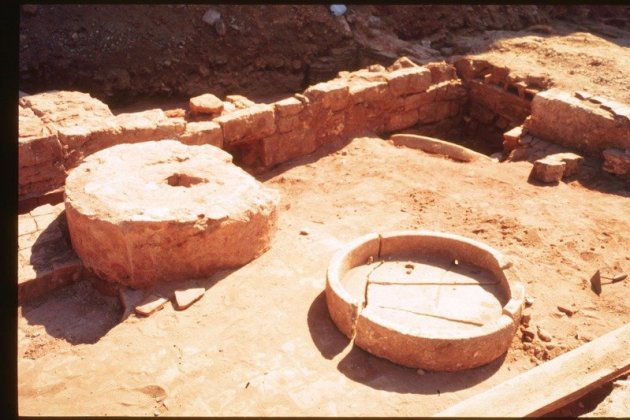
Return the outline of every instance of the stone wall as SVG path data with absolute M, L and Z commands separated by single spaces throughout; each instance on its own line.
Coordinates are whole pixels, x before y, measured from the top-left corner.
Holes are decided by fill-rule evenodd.
M 589 155 L 600 156 L 605 149 L 612 148 L 630 150 L 630 107 L 620 103 L 600 97 L 592 96 L 585 92 L 568 92 L 557 89 L 550 89 L 537 95 L 532 102 L 532 111 L 524 126 L 531 134 L 546 140 L 576 149 Z
M 630 108 L 603 98 L 593 98 L 584 93 L 572 94 L 553 89 L 538 93 L 549 85 L 547 80 L 531 76 L 521 77 L 481 60 L 461 59 L 453 66 L 444 62 L 419 66 L 403 56 L 388 68 L 376 64 L 354 72 L 340 72 L 336 78 L 310 87 L 303 92 L 269 104 L 255 103 L 241 96 L 231 94 L 223 101 L 210 94 L 191 99 L 190 109 L 164 111 L 155 109 L 134 113 L 113 115 L 106 105 L 84 93 L 59 91 L 21 97 L 19 101 L 19 195 L 22 212 L 46 202 L 59 201 L 67 172 L 79 164 L 85 156 L 112 145 L 170 138 L 189 144 L 211 144 L 230 152 L 238 164 L 255 169 L 266 169 L 291 159 L 311 153 L 326 143 L 367 134 L 382 134 L 411 129 L 417 133 L 441 138 L 459 139 L 463 129 L 469 138 L 482 139 L 500 150 L 504 132 L 525 122 L 525 128 L 536 137 L 590 154 L 598 154 L 606 160 L 605 170 L 622 175 L 630 173 Z M 55 199 L 45 200 L 54 194 Z
M 35 200 L 33 206 L 42 203 L 36 200 L 63 187 L 67 172 L 78 165 L 85 156 L 112 145 L 170 138 L 189 144 L 211 144 L 223 148 L 233 154 L 237 162 L 253 168 L 269 168 L 296 157 L 311 153 L 319 147 L 336 139 L 346 139 L 363 134 L 382 134 L 414 127 L 428 134 L 438 130 L 448 130 L 460 121 L 466 93 L 452 66 L 442 63 L 420 67 L 404 57 L 388 68 L 376 65 L 354 72 L 342 72 L 333 80 L 311 86 L 303 92 L 270 104 L 255 104 L 242 97 L 230 97 L 206 114 L 195 108 L 195 114 L 186 111 L 166 113 L 159 109 L 114 116 L 106 105 L 84 93 L 57 91 L 21 97 L 19 103 L 19 197 L 21 201 Z
M 507 68 L 495 66 L 484 60 L 469 59 L 465 58 L 454 62 L 457 72 L 468 92 L 468 100 L 465 107 L 465 123 L 463 129 L 468 137 L 477 138 L 486 138 L 489 143 L 500 146 L 503 132 L 522 124 L 526 117 L 530 114 L 532 98 L 540 91 L 548 87 L 549 81 L 543 78 L 528 76 L 524 77 L 514 74 Z

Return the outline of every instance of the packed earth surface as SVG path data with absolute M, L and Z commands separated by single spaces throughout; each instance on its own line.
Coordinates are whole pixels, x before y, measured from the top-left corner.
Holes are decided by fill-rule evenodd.
M 169 303 L 147 318 L 130 313 L 117 296 L 105 293 L 88 276 L 17 307 L 18 405 L 20 415 L 161 416 L 430 416 L 630 322 L 629 281 L 605 284 L 599 296 L 592 291 L 590 280 L 597 270 L 606 276 L 630 272 L 630 184 L 587 164 L 577 176 L 551 187 L 528 182 L 531 162 L 459 161 L 391 143 L 386 136 L 371 135 L 332 142 L 310 153 L 253 175 L 259 182 L 280 192 L 277 227 L 268 251 L 239 269 L 221 271 L 208 278 L 155 285 L 154 294 L 166 294 L 185 287 L 204 288 L 205 294 L 184 312 Z M 419 64 L 475 58 L 505 67 L 544 88 L 586 91 L 630 105 L 630 7 L 544 6 L 385 6 L 349 5 L 344 16 L 333 16 L 327 6 L 163 5 L 142 6 L 22 5 L 20 9 L 20 91 L 32 94 L 52 90 L 84 91 L 108 104 L 114 114 L 154 108 L 170 109 L 188 106 L 188 98 L 208 92 L 220 97 L 237 93 L 258 102 L 275 101 L 335 75 L 375 64 L 389 65 L 402 55 Z M 486 366 L 453 373 L 425 372 L 400 366 L 362 351 L 337 330 L 329 316 L 324 293 L 327 267 L 334 253 L 350 241 L 366 233 L 413 229 L 450 232 L 485 242 L 509 257 L 528 297 L 529 330 L 538 333 L 526 341 L 520 328 L 506 354 Z M 618 380 L 551 414 L 622 416 L 630 398 L 626 381 Z M 484 150 L 482 138 L 475 138 L 475 149 Z

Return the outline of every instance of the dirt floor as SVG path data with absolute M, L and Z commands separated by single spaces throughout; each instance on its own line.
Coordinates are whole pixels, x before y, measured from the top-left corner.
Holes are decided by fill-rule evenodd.
M 549 188 L 527 183 L 530 163 L 460 163 L 412 149 L 398 148 L 379 138 L 357 138 L 347 145 L 321 151 L 282 166 L 266 176 L 265 183 L 283 193 L 278 231 L 268 252 L 243 268 L 196 283 L 208 289 L 203 299 L 181 313 L 169 306 L 148 318 L 130 317 L 118 323 L 122 310 L 115 298 L 104 298 L 83 281 L 19 309 L 19 409 L 21 415 L 266 415 L 412 416 L 432 414 L 630 321 L 627 282 L 605 286 L 600 297 L 591 292 L 588 279 L 599 269 L 604 273 L 629 272 L 630 208 L 629 191 L 608 177 L 579 180 Z M 533 296 L 532 326 L 541 326 L 553 336 L 551 344 L 536 340 L 525 349 L 519 333 L 505 356 L 487 366 L 458 373 L 418 373 L 370 355 L 355 347 L 335 328 L 328 315 L 323 292 L 326 268 L 334 252 L 351 239 L 369 232 L 419 228 L 453 232 L 481 240 L 507 254 L 514 261 L 529 296 Z M 576 310 L 571 318 L 557 310 L 557 304 Z
M 188 282 L 207 288 L 205 296 L 186 311 L 177 311 L 170 305 L 148 318 L 122 317 L 123 310 L 117 298 L 101 295 L 86 279 L 18 308 L 18 393 L 19 415 L 220 416 L 240 415 L 399 416 L 429 416 L 629 322 L 628 281 L 604 286 L 600 297 L 590 290 L 589 280 L 598 268 L 603 274 L 630 273 L 630 188 L 594 167 L 586 166 L 577 179 L 548 188 L 527 183 L 531 163 L 457 162 L 411 149 L 398 148 L 383 139 L 366 137 L 331 146 L 256 176 L 283 194 L 278 230 L 269 252 L 238 270 L 219 273 L 209 279 Z M 419 373 L 367 354 L 354 346 L 331 323 L 323 294 L 326 268 L 336 250 L 359 235 L 396 229 L 428 229 L 452 232 L 484 241 L 512 258 L 532 303 L 532 329 L 539 325 L 553 337 L 551 342 L 522 343 L 519 331 L 506 355 L 487 366 L 458 373 Z M 292 51 L 281 72 L 269 63 L 252 64 L 237 86 L 233 75 L 205 91 L 266 97 L 297 91 L 318 78 L 371 61 L 393 62 L 388 56 L 407 55 L 418 62 L 453 61 L 466 54 L 507 66 L 515 72 L 549 80 L 551 86 L 587 91 L 630 104 L 630 29 L 626 13 L 602 15 L 602 19 L 558 21 L 550 11 L 489 29 L 484 25 L 446 37 L 444 29 L 427 34 L 386 27 L 397 15 L 377 8 L 357 11 L 350 35 L 362 53 L 356 58 L 322 63 L 314 59 L 344 38 L 331 28 L 326 48 L 315 44 L 300 66 L 291 64 L 303 51 Z M 34 29 L 46 10 L 61 13 L 52 6 L 23 10 L 20 44 L 20 89 L 33 93 L 48 89 L 87 88 L 98 68 L 85 52 L 54 55 L 57 47 L 47 50 Z M 147 73 L 102 75 L 97 92 L 116 112 L 173 106 L 199 90 L 205 70 L 194 61 L 198 79 L 177 76 L 165 84 L 173 92 L 155 96 L 168 73 L 153 60 Z M 93 53 L 105 47 L 87 39 L 95 34 L 89 25 L 70 28 L 77 20 L 71 19 L 50 34 L 50 43 L 67 36 L 69 44 L 82 42 Z M 321 11 L 301 12 L 305 34 L 317 27 L 310 19 Z M 212 74 L 228 74 L 231 69 L 218 61 L 207 64 Z M 165 23 L 197 5 L 164 14 Z M 254 89 L 253 79 L 266 72 L 263 89 Z M 119 100 L 137 81 L 144 88 L 129 92 L 130 101 Z M 111 26 L 109 37 L 127 33 L 122 26 Z M 361 19 L 372 32 L 381 30 L 384 36 L 368 38 Z M 45 76 L 74 73 L 75 82 Z M 83 57 L 83 73 L 74 71 L 75 57 Z M 559 311 L 558 304 L 576 311 L 571 317 Z M 593 409 L 588 404 L 570 413 L 579 414 Z M 256 53 L 238 60 L 239 69 Z M 37 45 L 49 55 L 31 54 Z M 381 23 L 367 17 L 379 11 Z M 227 24 L 227 38 L 238 30 Z M 173 51 L 177 51 L 177 33 L 173 33 Z M 333 24 L 321 21 L 318 25 L 327 28 Z M 234 9 L 221 9 L 225 16 Z M 151 19 L 163 14 L 152 11 Z

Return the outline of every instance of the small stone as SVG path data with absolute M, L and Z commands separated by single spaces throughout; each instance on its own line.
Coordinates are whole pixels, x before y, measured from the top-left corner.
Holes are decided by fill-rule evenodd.
M 425 375 L 426 371 L 422 369 L 417 369 L 417 374 L 420 375 Z
M 208 93 L 195 97 L 191 98 L 189 102 L 189 107 L 193 115 L 204 114 L 217 114 L 221 112 L 224 107 L 224 103 L 218 98 L 214 95 Z
M 532 347 L 532 345 L 530 343 L 526 342 L 522 344 L 522 349 L 526 351 L 531 349 Z
M 539 159 L 535 161 L 530 174 L 530 178 L 544 183 L 558 183 L 562 178 L 564 174 L 566 166 L 566 163 L 558 159 L 550 157 L 544 157 L 546 158 Z
M 180 290 L 175 291 L 175 302 L 178 310 L 182 310 L 187 308 L 202 297 L 205 293 L 205 288 L 201 287 L 202 288 L 192 288 L 185 290 L 180 291 Z
M 202 18 L 202 19 L 206 24 L 211 25 L 215 25 L 217 21 L 221 20 L 221 13 L 216 10 L 212 8 L 209 8 L 204 14 Z
M 547 342 L 553 341 L 552 340 L 552 338 L 550 334 L 548 333 L 543 329 L 539 327 L 538 326 L 537 331 L 538 336 L 542 341 Z
M 570 317 L 576 312 L 566 307 L 558 305 L 557 307 L 558 311 L 559 311 L 565 314 Z
M 145 299 L 141 305 L 135 307 L 135 312 L 140 315 L 148 316 L 164 307 L 168 300 L 163 297 L 158 296 L 154 295 L 150 295 L 147 299 Z
M 535 336 L 535 334 L 531 331 L 526 329 L 522 329 L 522 341 L 527 343 L 532 342 Z
M 153 416 L 157 416 L 156 417 L 160 415 L 160 412 L 156 410 L 153 414 L 155 415 Z
M 221 37 L 223 37 L 226 35 L 227 31 L 225 23 L 224 24 L 223 20 L 218 20 L 214 25 L 215 30 L 217 34 Z
M 530 296 L 526 296 L 525 301 L 525 306 L 528 307 L 532 306 L 534 302 L 534 298 Z
M 546 344 L 545 348 L 548 350 L 552 350 L 556 347 L 553 343 L 549 343 L 547 344 Z
M 299 234 L 303 236 L 307 236 L 310 235 L 310 231 L 307 229 L 301 229 L 299 233 Z

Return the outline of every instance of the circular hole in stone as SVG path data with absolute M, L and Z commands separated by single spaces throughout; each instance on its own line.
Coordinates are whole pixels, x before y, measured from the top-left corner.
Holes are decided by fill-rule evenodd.
M 191 175 L 185 174 L 176 173 L 166 178 L 166 182 L 171 186 L 176 187 L 184 187 L 188 188 L 194 185 L 208 182 L 208 180 L 204 178 L 196 177 Z

